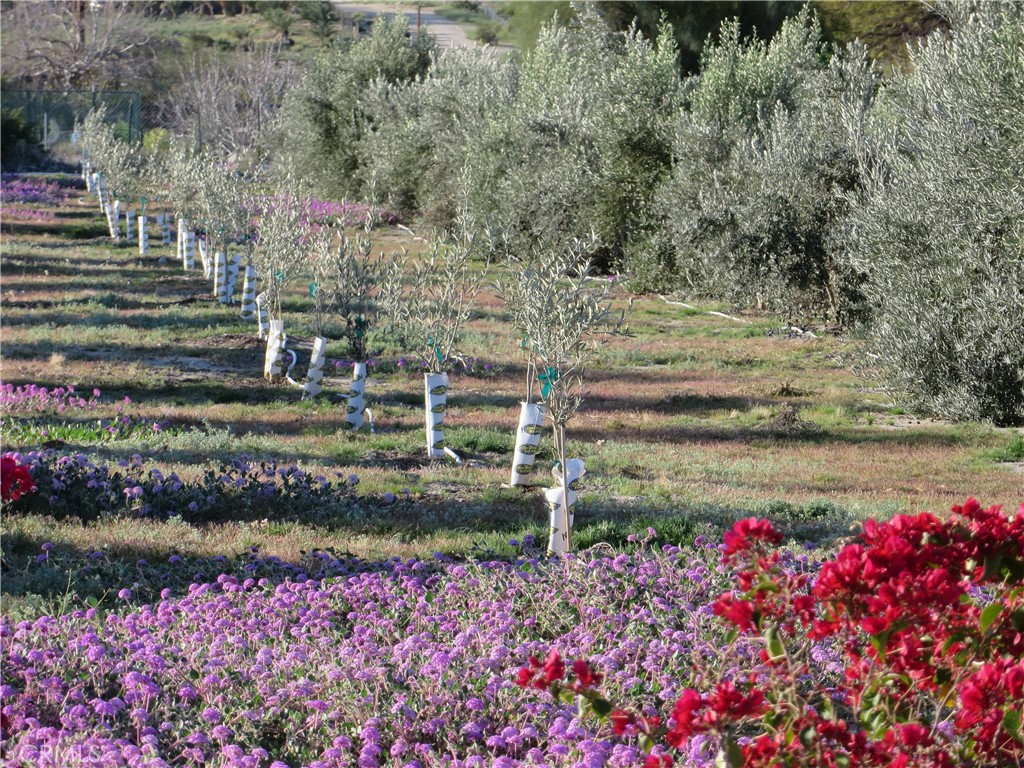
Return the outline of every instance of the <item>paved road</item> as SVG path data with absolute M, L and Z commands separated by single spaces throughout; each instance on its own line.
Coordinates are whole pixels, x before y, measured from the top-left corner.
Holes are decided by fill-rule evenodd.
M 439 49 L 451 46 L 470 47 L 479 45 L 466 35 L 467 28 L 459 25 L 433 12 L 433 8 L 425 7 L 419 11 L 419 25 L 436 39 Z M 343 13 L 346 20 L 356 14 L 361 14 L 368 19 L 381 14 L 391 17 L 402 13 L 408 18 L 410 29 L 415 30 L 417 26 L 417 10 L 415 6 L 395 3 L 355 3 L 335 2 L 334 5 L 340 17 Z

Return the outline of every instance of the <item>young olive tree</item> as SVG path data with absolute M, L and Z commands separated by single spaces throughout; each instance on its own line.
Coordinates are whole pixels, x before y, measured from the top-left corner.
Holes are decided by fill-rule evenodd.
M 931 35 L 911 56 L 911 70 L 895 76 L 884 89 L 875 116 L 883 149 L 883 167 L 874 175 L 867 201 L 854 212 L 848 234 L 850 247 L 870 279 L 865 288 L 874 315 L 867 347 L 868 364 L 880 374 L 891 396 L 919 410 L 953 419 L 983 420 L 1006 426 L 1024 424 L 1024 215 L 1024 32 L 1024 8 L 1015 2 L 951 6 L 952 35 Z
M 245 247 L 247 256 L 251 260 L 253 235 L 253 214 L 256 207 L 255 190 L 259 178 L 253 174 L 240 173 L 233 163 L 208 151 L 202 151 L 195 156 L 194 178 L 198 219 L 203 224 L 209 239 L 215 249 L 225 252 L 229 244 L 240 244 Z
M 627 332 L 626 319 L 629 307 L 617 310 L 612 305 L 613 281 L 592 281 L 593 255 L 598 241 L 593 235 L 588 240 L 577 240 L 561 251 L 532 251 L 528 258 L 507 260 L 509 274 L 499 282 L 499 291 L 505 300 L 514 328 L 523 335 L 537 373 L 540 397 L 544 403 L 546 416 L 552 424 L 563 495 L 561 505 L 553 510 L 551 550 L 559 552 L 572 550 L 566 427 L 584 402 L 586 366 L 594 358 L 601 338 Z
M 322 317 L 334 316 L 342 323 L 342 336 L 347 343 L 349 355 L 354 362 L 365 363 L 369 357 L 369 337 L 377 322 L 377 301 L 375 295 L 382 278 L 383 267 L 380 259 L 373 259 L 371 233 L 373 222 L 369 216 L 362 234 L 350 236 L 341 228 L 326 228 L 313 235 L 311 253 L 315 288 L 310 288 L 318 300 L 316 313 Z
M 310 255 L 313 277 L 309 290 L 314 303 L 314 317 L 318 335 L 322 334 L 322 328 L 327 317 L 335 317 L 342 322 L 342 334 L 353 362 L 352 384 L 347 394 L 347 410 L 345 421 L 350 429 L 359 429 L 364 423 L 367 412 L 365 394 L 370 335 L 377 323 L 377 302 L 375 296 L 382 274 L 382 261 L 373 259 L 370 235 L 374 223 L 372 214 L 367 217 L 363 234 L 349 237 L 342 227 L 322 229 L 312 235 Z
M 474 240 L 469 234 L 456 239 L 433 238 L 427 253 L 418 258 L 396 257 L 384 270 L 379 297 L 379 311 L 400 346 L 416 355 L 424 365 L 426 389 L 425 400 L 428 457 L 441 459 L 448 451 L 439 428 L 447 407 L 448 375 L 453 363 L 461 358 L 459 345 L 472 312 L 472 303 L 485 278 L 485 270 L 475 270 L 470 258 L 474 251 Z
M 158 172 L 162 177 L 163 195 L 169 203 L 175 215 L 180 219 L 194 224 L 202 215 L 200 190 L 204 165 L 200 160 L 200 154 L 191 140 L 186 138 L 176 138 L 171 143 L 166 153 L 162 156 Z
M 103 177 L 107 188 L 116 200 L 128 202 L 140 198 L 144 189 L 144 158 L 141 146 L 118 139 L 113 125 L 106 121 L 106 107 L 102 106 L 89 112 L 79 127 L 77 132 L 85 154 L 92 165 Z M 111 220 L 111 235 L 119 237 L 119 233 L 115 230 L 116 221 Z
M 259 218 L 252 257 L 258 280 L 267 294 L 266 306 L 274 319 L 282 321 L 282 301 L 285 288 L 308 272 L 306 258 L 309 242 L 304 206 L 294 177 L 287 177 L 282 182 L 275 195 L 264 200 Z

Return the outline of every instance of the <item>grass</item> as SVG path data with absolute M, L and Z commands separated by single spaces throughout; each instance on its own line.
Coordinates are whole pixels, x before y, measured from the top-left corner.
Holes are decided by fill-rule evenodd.
M 193 478 L 220 461 L 243 453 L 298 464 L 311 472 L 360 476 L 357 503 L 285 519 L 196 525 L 148 520 L 58 521 L 44 515 L 6 511 L 3 517 L 3 611 L 27 615 L 90 596 L 101 599 L 114 584 L 85 569 L 90 553 L 100 552 L 129 587 L 139 558 L 163 562 L 175 552 L 204 572 L 216 556 L 238 557 L 252 545 L 292 563 L 305 551 L 329 547 L 365 558 L 511 551 L 508 542 L 530 533 L 543 539 L 548 524 L 540 489 L 505 489 L 525 371 L 500 303 L 489 293 L 481 294 L 464 351 L 490 367 L 485 375 L 454 375 L 444 429 L 447 441 L 463 458 L 463 464 L 428 461 L 423 443 L 422 379 L 395 364 L 405 352 L 378 338 L 368 391 L 376 432 L 344 432 L 340 394 L 348 389 L 348 370 L 329 368 L 323 397 L 300 403 L 298 389 L 262 378 L 263 348 L 236 308 L 218 305 L 199 273 L 186 274 L 174 260 L 172 247 L 153 246 L 150 260 L 103 237 L 67 239 L 68 229 L 104 226 L 84 191 L 61 207 L 46 227 L 6 221 L 1 246 L 4 382 L 103 390 L 100 407 L 87 417 L 108 420 L 126 395 L 139 423 L 166 422 L 171 428 L 157 434 L 140 431 L 112 441 L 75 424 L 75 414 L 33 417 L 32 428 L 3 429 L 3 450 L 37 449 L 45 427 L 71 450 L 111 463 L 139 452 L 156 466 Z M 1017 431 L 908 418 L 846 364 L 856 349 L 849 338 L 789 338 L 771 317 L 748 315 L 743 323 L 694 311 L 637 296 L 630 337 L 605 342 L 589 372 L 586 404 L 569 429 L 569 450 L 588 466 L 576 519 L 577 546 L 617 545 L 653 526 L 664 541 L 686 542 L 699 533 L 717 535 L 737 517 L 766 514 L 795 538 L 827 545 L 848 536 L 861 519 L 929 509 L 940 513 L 969 496 L 1012 508 L 1020 503 L 1024 437 Z M 286 328 L 298 335 L 312 334 L 301 284 L 287 301 Z M 64 554 L 43 581 L 34 559 L 48 540 Z M 544 484 L 552 459 L 550 438 L 545 434 L 538 459 Z M 396 229 L 379 233 L 379 243 L 417 247 Z M 345 358 L 343 344 L 330 342 L 328 359 Z

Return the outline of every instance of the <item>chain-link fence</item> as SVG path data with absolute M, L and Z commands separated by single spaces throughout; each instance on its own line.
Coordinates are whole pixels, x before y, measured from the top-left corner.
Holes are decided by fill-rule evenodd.
M 57 155 L 71 151 L 72 134 L 76 123 L 81 122 L 91 110 L 105 105 L 107 121 L 115 126 L 118 136 L 129 142 L 138 142 L 142 140 L 143 119 L 141 94 L 133 91 L 66 91 L 10 90 L 5 89 L 2 94 L 2 107 L 6 110 L 20 110 L 24 121 L 34 132 L 34 136 L 49 153 Z

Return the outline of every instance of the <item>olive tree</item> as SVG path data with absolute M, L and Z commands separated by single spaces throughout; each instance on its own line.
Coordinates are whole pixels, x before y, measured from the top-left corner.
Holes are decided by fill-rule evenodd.
M 884 148 L 884 166 L 873 176 L 869 198 L 854 212 L 848 234 L 850 247 L 870 278 L 866 288 L 873 315 L 866 357 L 895 399 L 927 412 L 955 419 L 987 420 L 1000 425 L 1024 425 L 1024 215 L 1024 120 L 1024 9 L 1017 3 L 993 3 L 951 8 L 952 35 L 933 34 L 911 56 L 911 71 L 892 78 L 878 106 L 877 131 Z

